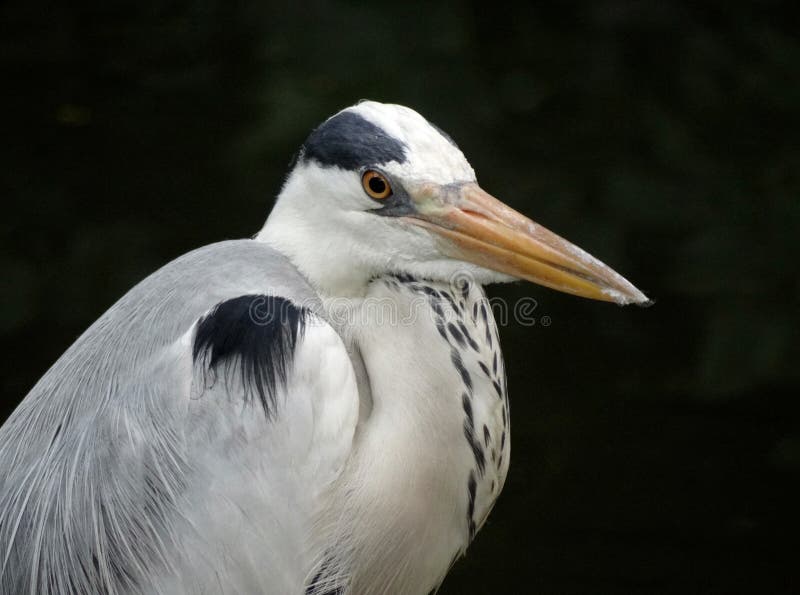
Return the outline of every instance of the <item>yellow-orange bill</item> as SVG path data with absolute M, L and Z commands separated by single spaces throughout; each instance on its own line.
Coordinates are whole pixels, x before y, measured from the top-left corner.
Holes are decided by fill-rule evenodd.
M 451 256 L 503 273 L 561 291 L 588 298 L 624 304 L 650 304 L 648 298 L 622 276 L 578 247 L 512 209 L 473 183 L 442 186 L 425 182 L 410 190 L 418 215 L 406 218 L 409 222 L 425 227 L 447 239 L 445 248 Z

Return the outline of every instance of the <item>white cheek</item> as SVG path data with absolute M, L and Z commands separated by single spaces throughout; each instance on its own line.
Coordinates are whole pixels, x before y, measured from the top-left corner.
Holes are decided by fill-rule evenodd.
M 377 203 L 368 197 L 364 191 L 358 172 L 344 170 L 336 167 L 328 167 L 324 168 L 312 163 L 305 166 L 300 174 L 305 180 L 305 192 L 314 204 L 318 206 L 324 206 L 331 213 L 338 211 L 344 212 L 356 210 L 361 211 L 376 207 Z
M 409 223 L 398 221 L 398 226 L 405 237 L 406 245 L 410 247 L 408 251 L 412 258 L 423 260 L 434 260 L 442 258 L 441 245 L 441 240 L 422 227 Z

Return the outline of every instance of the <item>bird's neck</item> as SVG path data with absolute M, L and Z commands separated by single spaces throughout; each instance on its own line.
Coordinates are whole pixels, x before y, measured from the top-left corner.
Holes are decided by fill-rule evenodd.
M 503 377 L 495 327 L 489 318 L 489 310 L 481 310 L 485 296 L 478 285 L 460 290 L 445 283 L 428 283 L 400 275 L 375 279 L 365 300 L 326 301 L 327 315 L 350 347 L 357 353 L 371 395 L 366 400 L 359 382 L 362 422 L 356 432 L 356 448 L 337 491 L 343 505 L 332 510 L 336 518 L 322 518 L 320 524 L 338 532 L 328 538 L 343 554 L 335 561 L 348 576 L 353 592 L 427 592 L 437 586 L 454 557 L 464 550 L 496 497 L 505 476 L 508 444 L 504 395 L 495 390 L 495 379 Z M 400 569 L 388 578 L 384 573 L 387 568 Z
M 322 298 L 362 298 L 366 296 L 370 279 L 373 275 L 372 269 L 360 256 L 359 252 L 346 245 L 338 235 L 318 226 L 314 226 L 291 210 L 283 207 L 279 201 L 261 231 L 253 239 L 265 243 L 285 255 L 309 281 Z
M 432 325 L 427 300 L 400 286 L 402 282 L 390 276 L 371 283 L 367 297 L 361 300 L 325 300 L 328 316 L 350 347 L 360 355 L 370 394 L 369 400 L 360 394 L 361 408 L 368 408 L 356 433 L 357 446 L 337 493 L 341 495 L 344 513 L 336 506 L 336 519 L 325 519 L 320 523 L 343 533 L 330 536 L 331 543 L 346 544 L 343 559 L 338 561 L 348 575 L 352 592 L 427 592 L 437 585 L 454 556 L 465 547 L 468 539 L 466 483 L 471 454 L 464 439 L 460 392 L 454 384 L 459 378 L 450 369 L 450 349 Z M 406 568 L 389 577 L 383 574 L 387 568 Z

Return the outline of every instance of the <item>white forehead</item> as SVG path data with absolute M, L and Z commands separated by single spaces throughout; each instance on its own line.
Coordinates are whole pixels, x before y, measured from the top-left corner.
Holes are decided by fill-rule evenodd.
M 387 104 L 371 101 L 364 101 L 345 110 L 355 112 L 405 145 L 406 149 L 406 159 L 404 163 L 390 162 L 382 167 L 389 173 L 406 179 L 425 180 L 444 184 L 453 182 L 476 181 L 474 171 L 459 148 L 417 112 L 405 106 L 394 104 Z

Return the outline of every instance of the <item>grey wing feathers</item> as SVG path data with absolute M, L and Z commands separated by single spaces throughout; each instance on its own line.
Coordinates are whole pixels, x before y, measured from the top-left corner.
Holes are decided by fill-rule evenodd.
M 174 576 L 182 562 L 173 552 L 185 547 L 188 532 L 202 532 L 201 519 L 187 514 L 187 486 L 196 480 L 198 467 L 207 474 L 215 471 L 203 462 L 209 442 L 202 442 L 189 423 L 198 422 L 200 435 L 213 425 L 207 412 L 199 416 L 192 400 L 225 388 L 228 407 L 233 394 L 245 403 L 247 391 L 240 374 L 249 374 L 236 354 L 226 354 L 218 336 L 200 349 L 193 345 L 198 328 L 220 305 L 243 296 L 280 296 L 317 321 L 318 298 L 310 286 L 283 256 L 259 242 L 241 240 L 207 246 L 176 259 L 134 287 L 81 336 L 49 370 L 0 429 L 0 589 L 1 593 L 149 592 L 168 584 L 152 572 L 159 567 L 164 576 Z M 254 392 L 273 401 L 289 372 L 284 360 L 276 378 L 258 377 Z M 226 381 L 215 389 L 207 373 L 218 373 Z M 261 414 L 257 431 L 263 433 L 267 420 Z M 266 355 L 258 351 L 249 354 L 253 362 Z M 177 581 L 168 590 L 183 590 Z

